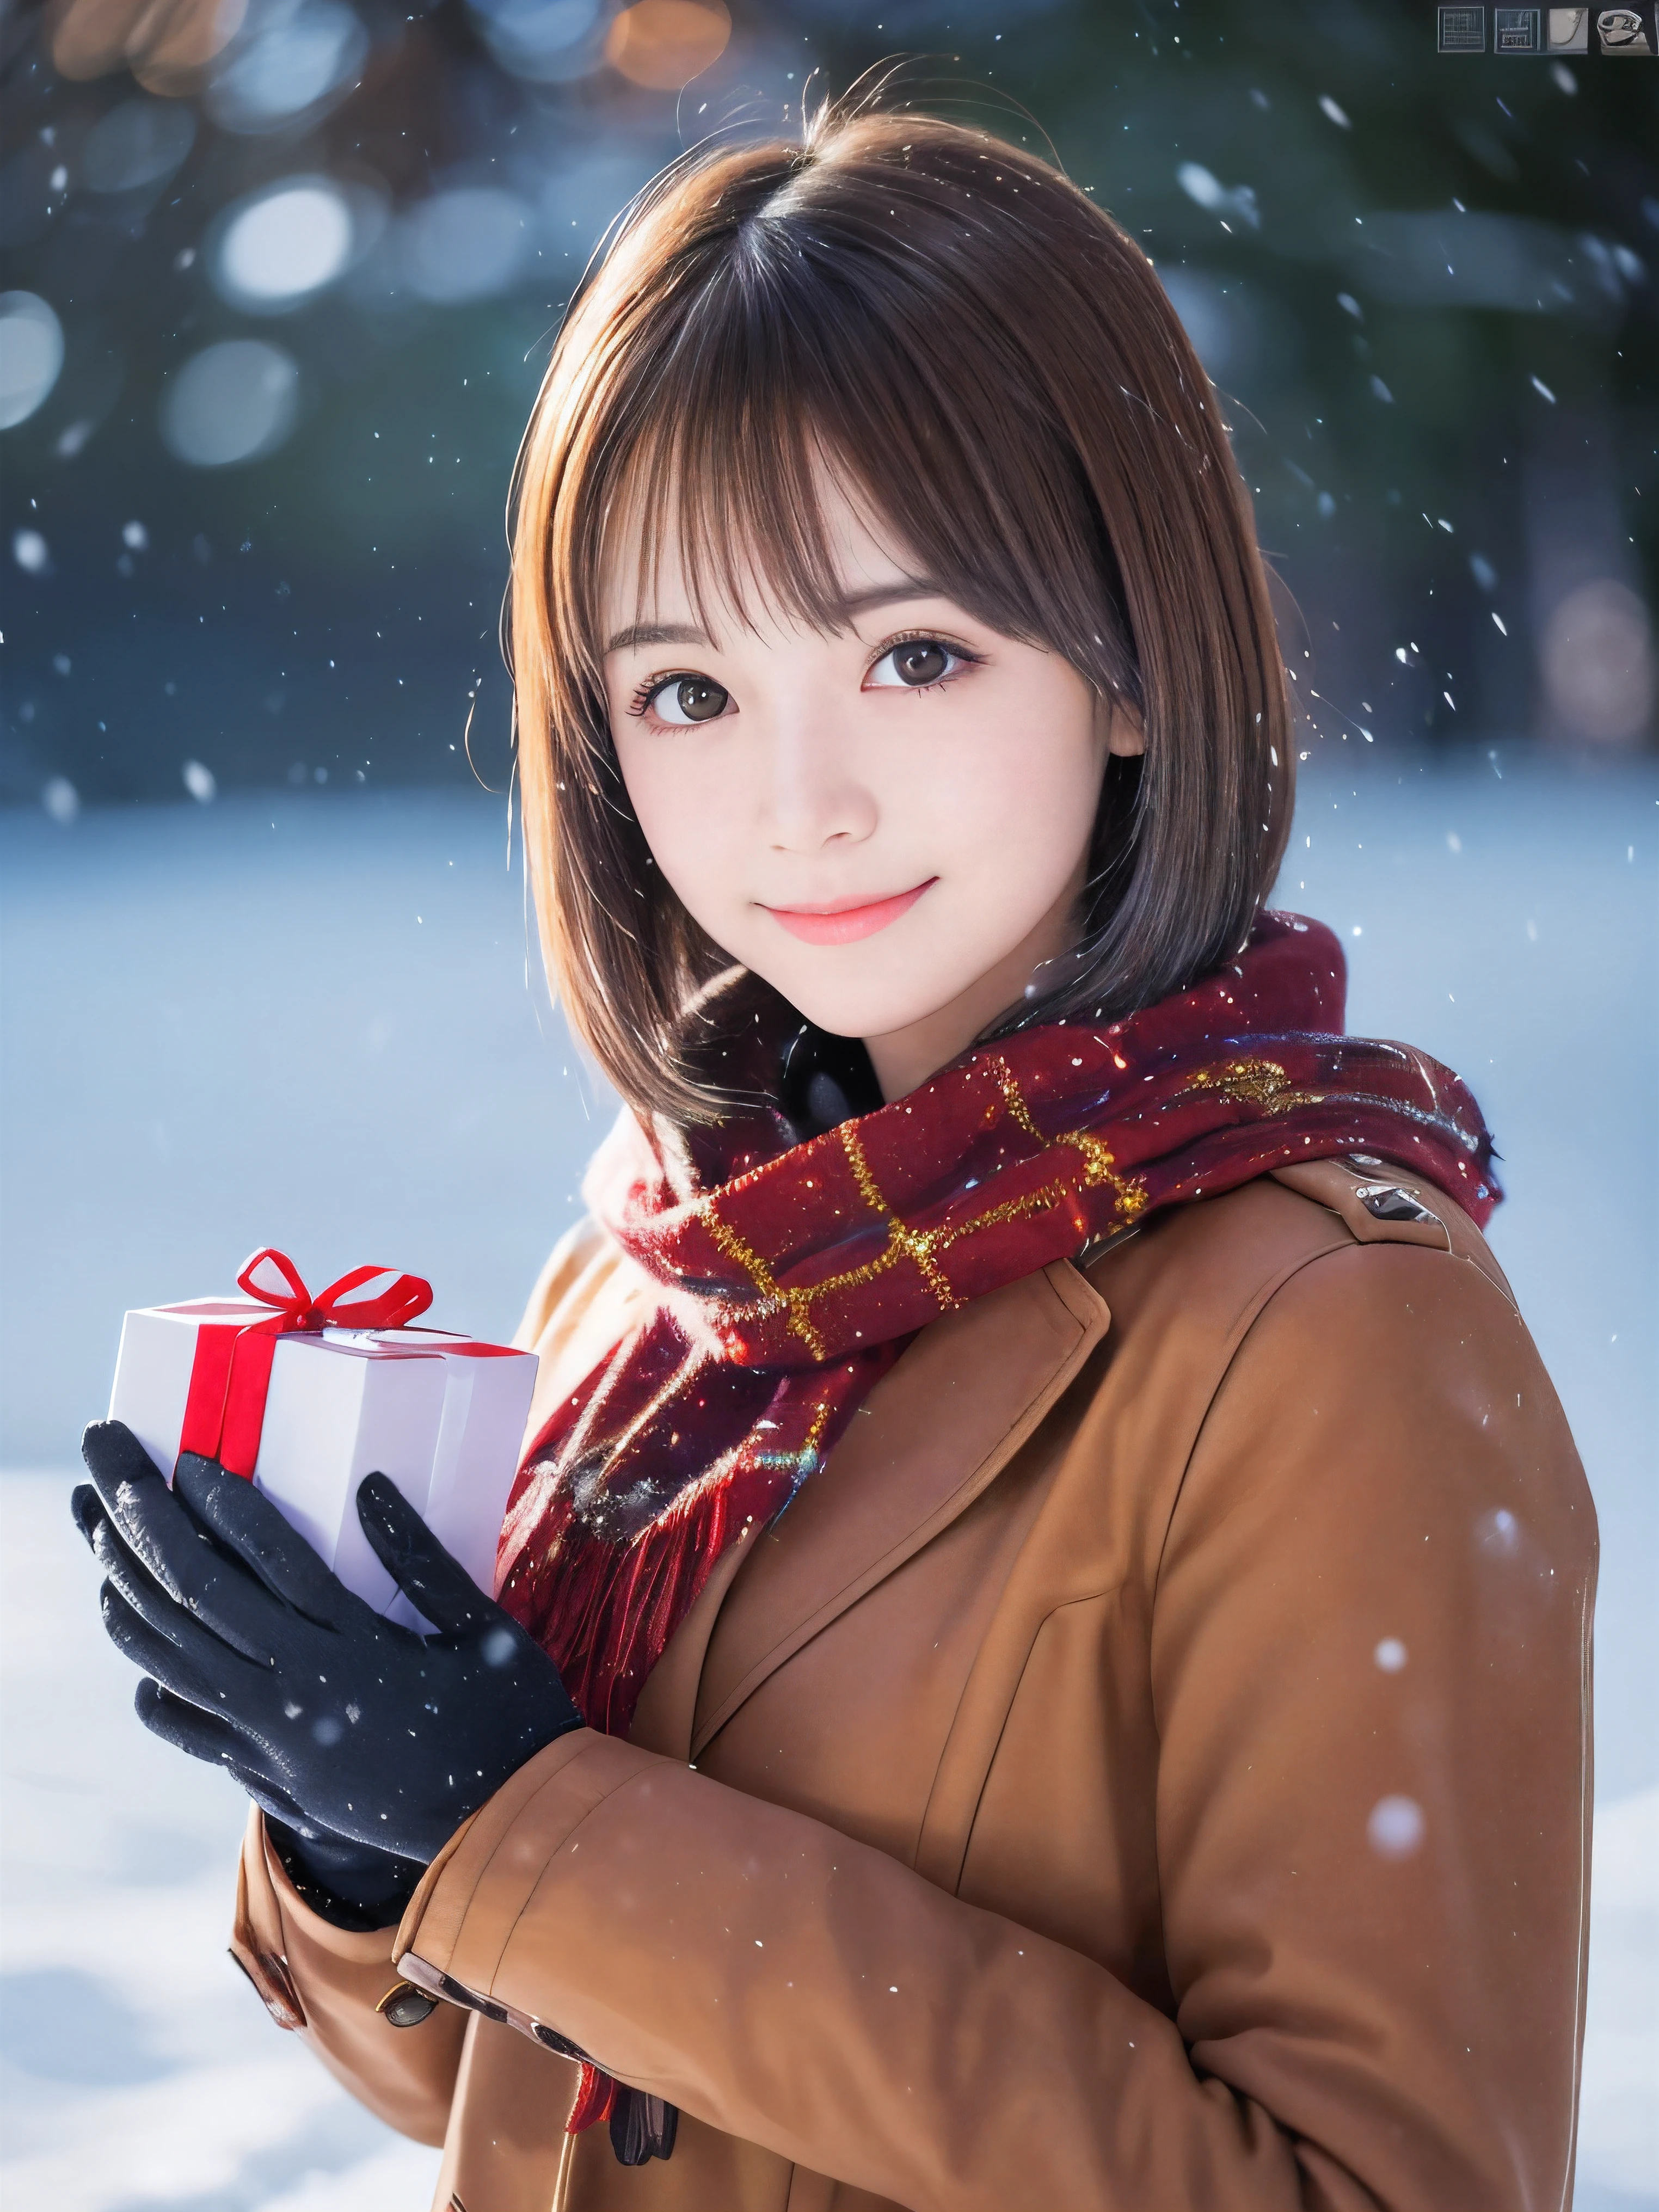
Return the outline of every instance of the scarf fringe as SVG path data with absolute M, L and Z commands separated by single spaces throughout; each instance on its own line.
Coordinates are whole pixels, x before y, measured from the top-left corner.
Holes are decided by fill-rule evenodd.
M 538 1559 L 522 1553 L 499 1594 L 501 1604 L 549 1652 L 588 1725 L 608 1734 L 626 1734 L 644 1677 L 698 1595 L 726 1544 L 732 1509 L 732 1487 L 715 1477 L 679 1498 L 630 1543 L 619 1548 L 579 1532 L 568 1497 L 555 1493 Z
M 572 2136 L 599 2123 L 609 2119 L 615 2106 L 619 2084 L 591 2062 L 580 2062 L 576 2096 L 564 2130 Z

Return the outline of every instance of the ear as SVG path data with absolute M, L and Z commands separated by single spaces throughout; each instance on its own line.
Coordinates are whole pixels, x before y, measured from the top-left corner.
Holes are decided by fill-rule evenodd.
M 1096 707 L 1098 729 L 1104 734 L 1106 752 L 1120 757 L 1133 757 L 1144 755 L 1146 742 L 1143 720 L 1139 712 L 1130 702 L 1103 693 L 1097 696 Z

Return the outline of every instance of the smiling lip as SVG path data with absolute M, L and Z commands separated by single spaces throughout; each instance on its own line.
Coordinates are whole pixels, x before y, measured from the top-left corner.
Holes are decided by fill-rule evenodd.
M 938 879 L 931 878 L 910 890 L 875 902 L 840 901 L 793 908 L 771 907 L 765 908 L 793 937 L 813 945 L 840 945 L 866 938 L 885 928 L 908 910 Z

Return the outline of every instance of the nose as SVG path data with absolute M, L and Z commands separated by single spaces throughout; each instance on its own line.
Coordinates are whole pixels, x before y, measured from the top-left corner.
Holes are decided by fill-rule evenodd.
M 763 833 L 775 850 L 806 855 L 862 842 L 875 830 L 878 811 L 874 794 L 857 771 L 855 750 L 829 713 L 807 709 L 781 716 L 769 734 L 761 769 L 761 809 Z

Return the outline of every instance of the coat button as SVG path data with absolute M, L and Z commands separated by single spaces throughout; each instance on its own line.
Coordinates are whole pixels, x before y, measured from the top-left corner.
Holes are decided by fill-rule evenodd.
M 417 2025 L 428 2017 L 436 2008 L 437 2001 L 425 1991 L 405 1981 L 398 1981 L 380 2000 L 375 2008 L 395 2028 L 406 2028 Z
M 1379 1220 L 1418 1223 L 1438 1222 L 1438 1218 L 1405 1189 L 1396 1185 L 1371 1185 L 1359 1189 L 1356 1194 L 1359 1201 L 1372 1216 Z

